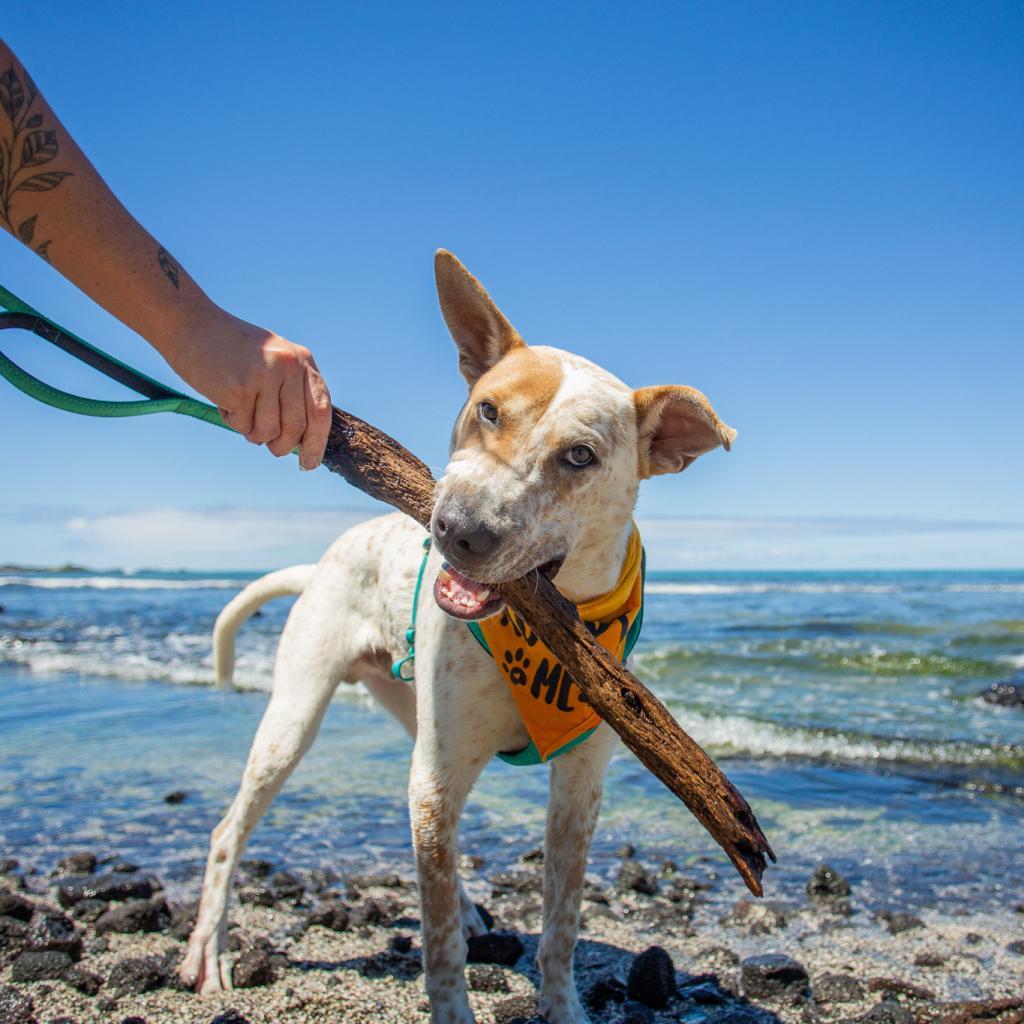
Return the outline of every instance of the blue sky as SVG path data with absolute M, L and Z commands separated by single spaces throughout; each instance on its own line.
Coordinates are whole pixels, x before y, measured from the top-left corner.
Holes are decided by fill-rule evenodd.
M 1024 566 L 1024 286 L 1024 7 L 1011 3 L 405 4 L 70 4 L 9 9 L 2 29 L 75 136 L 128 207 L 227 309 L 311 346 L 339 404 L 383 427 L 438 469 L 464 389 L 433 293 L 432 251 L 450 247 L 478 274 L 527 340 L 560 345 L 593 358 L 633 384 L 688 383 L 703 389 L 740 436 L 732 454 L 713 453 L 682 475 L 648 482 L 640 500 L 656 567 Z M 334 532 L 369 506 L 328 472 L 304 474 L 229 435 L 186 420 L 88 421 L 46 409 L 1 386 L 0 429 L 7 440 L 0 504 L 0 561 L 260 567 L 315 558 Z M 170 371 L 135 337 L 5 235 L 0 238 L 0 282 L 101 346 L 165 380 Z M 119 393 L 10 331 L 1 347 L 53 382 L 100 396 Z

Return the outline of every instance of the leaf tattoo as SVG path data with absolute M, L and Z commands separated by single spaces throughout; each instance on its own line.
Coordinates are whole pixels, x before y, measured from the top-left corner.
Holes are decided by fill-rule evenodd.
M 165 274 L 176 289 L 180 289 L 180 274 L 181 270 L 180 265 L 168 251 L 164 247 L 160 246 L 157 252 L 157 258 L 159 265 Z
M 55 160 L 60 152 L 57 131 L 44 127 L 44 113 L 31 111 L 39 92 L 27 73 L 19 74 L 13 63 L 0 74 L 0 108 L 6 116 L 6 122 L 0 117 L 0 221 L 26 245 L 31 245 L 35 239 L 38 225 L 38 213 L 32 212 L 15 227 L 12 208 L 16 193 L 42 193 L 56 188 L 73 173 L 59 170 L 34 171 Z M 53 239 L 47 239 L 36 244 L 34 252 L 49 262 L 49 247 Z
M 18 236 L 23 243 L 27 245 L 31 244 L 33 237 L 37 219 L 37 215 L 34 214 L 26 220 L 22 222 L 17 231 Z

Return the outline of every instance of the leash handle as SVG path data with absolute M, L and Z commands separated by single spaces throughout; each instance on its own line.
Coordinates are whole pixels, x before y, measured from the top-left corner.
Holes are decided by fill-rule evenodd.
M 0 305 L 11 312 L 0 313 L 0 329 L 23 329 L 47 341 L 108 377 L 146 397 L 141 401 L 119 401 L 91 399 L 53 387 L 22 368 L 0 351 L 0 375 L 25 394 L 49 406 L 77 414 L 98 417 L 127 417 L 168 412 L 186 415 L 229 430 L 215 407 L 177 391 L 121 362 L 50 320 L 0 284 Z

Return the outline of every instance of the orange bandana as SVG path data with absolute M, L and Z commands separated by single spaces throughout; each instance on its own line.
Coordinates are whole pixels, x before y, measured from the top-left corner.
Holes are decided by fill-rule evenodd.
M 528 746 L 520 751 L 498 754 L 507 763 L 519 765 L 542 763 L 570 749 L 587 738 L 601 721 L 560 662 L 519 615 L 506 609 L 491 618 L 468 624 L 475 637 L 495 660 L 508 684 L 530 739 Z M 577 606 L 580 618 L 602 646 L 622 661 L 628 656 L 639 635 L 642 623 L 644 558 L 639 532 L 634 524 L 618 583 L 608 594 Z

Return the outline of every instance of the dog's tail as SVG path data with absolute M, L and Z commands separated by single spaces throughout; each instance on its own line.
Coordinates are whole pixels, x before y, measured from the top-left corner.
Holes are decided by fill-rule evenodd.
M 300 564 L 270 573 L 250 583 L 225 606 L 218 616 L 214 626 L 212 639 L 216 681 L 219 688 L 228 689 L 232 685 L 235 654 L 235 640 L 238 628 L 266 602 L 276 597 L 300 595 L 305 588 L 316 566 L 312 564 Z

